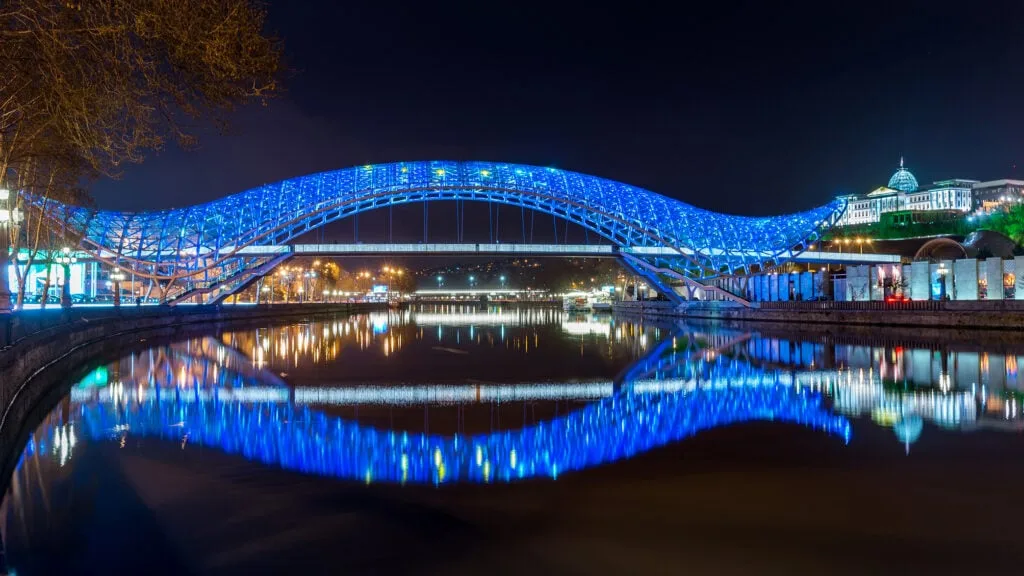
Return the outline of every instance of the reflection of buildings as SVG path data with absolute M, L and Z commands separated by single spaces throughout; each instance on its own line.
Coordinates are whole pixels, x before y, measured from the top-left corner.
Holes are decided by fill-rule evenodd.
M 726 330 L 680 332 L 658 343 L 660 332 L 637 324 L 585 316 L 573 318 L 553 309 L 547 322 L 561 322 L 562 331 L 573 337 L 605 338 L 647 353 L 625 376 L 635 390 L 649 392 L 692 392 L 712 381 L 711 375 L 680 377 L 692 362 L 713 362 L 721 355 L 783 370 L 779 384 L 806 387 L 828 395 L 839 412 L 853 416 L 869 416 L 888 425 L 912 415 L 947 428 L 1000 427 L 1013 429 L 1024 424 L 1018 405 L 1024 397 L 1016 366 L 1022 357 L 1012 353 L 992 354 L 970 350 L 935 350 L 894 345 L 880 346 L 773 338 Z M 472 338 L 468 341 L 446 331 L 437 337 L 429 326 L 409 324 L 410 314 L 391 314 L 386 332 L 374 331 L 381 319 L 368 317 L 227 335 L 221 340 L 206 338 L 155 349 L 121 362 L 110 372 L 116 375 L 108 387 L 79 387 L 72 396 L 78 402 L 143 401 L 158 388 L 187 404 L 211 401 L 292 403 L 297 406 L 422 405 L 454 405 L 467 403 L 590 400 L 611 397 L 617 388 L 612 380 L 567 383 L 535 382 L 503 384 L 389 384 L 380 382 L 329 387 L 287 387 L 270 371 L 261 369 L 274 354 L 287 362 L 328 362 L 342 345 L 369 346 L 375 339 L 402 343 L 401 328 L 407 326 L 415 338 L 425 328 L 430 339 L 484 343 L 480 333 L 487 329 L 501 331 L 507 318 L 498 313 L 486 314 L 494 323 L 489 326 L 471 312 L 448 319 Z M 226 342 L 252 349 L 252 358 L 228 346 Z
M 277 332 L 264 330 L 195 340 L 154 349 L 86 378 L 72 393 L 68 418 L 52 422 L 36 435 L 73 448 L 72 438 L 121 439 L 138 435 L 216 447 L 294 470 L 371 481 L 445 482 L 456 480 L 487 481 L 549 476 L 627 457 L 711 428 L 749 420 L 789 420 L 849 438 L 851 431 L 844 417 L 862 417 L 891 428 L 901 443 L 914 443 L 927 423 L 958 430 L 989 427 L 1012 430 L 1021 429 L 1020 396 L 1016 391 L 1016 355 L 908 348 L 895 344 L 876 346 L 767 337 L 742 331 L 683 329 L 647 345 L 644 356 L 614 381 L 426 384 L 383 384 L 292 388 L 227 342 L 286 358 L 312 358 L 317 347 L 378 341 L 406 328 L 413 334 L 425 329 L 433 339 L 432 327 L 413 324 L 400 314 L 388 316 L 385 332 L 373 330 L 382 323 L 369 317 L 291 327 Z M 518 429 L 446 436 L 373 427 L 327 413 L 326 406 L 415 406 L 525 403 L 570 400 L 571 411 Z M 621 340 L 633 347 L 654 331 L 632 323 L 610 320 L 608 330 L 588 328 L 582 338 Z M 564 329 L 561 315 L 549 321 Z M 501 324 L 479 329 L 501 331 Z M 579 323 L 600 323 L 592 317 Z
M 893 426 L 903 417 L 912 415 L 946 428 L 969 429 L 980 427 L 1007 429 L 1024 429 L 1024 415 L 1020 414 L 1019 405 L 1024 396 L 1024 376 L 1018 372 L 1018 364 L 1024 360 L 1024 350 L 993 353 L 969 349 L 911 347 L 894 343 L 886 345 L 846 344 L 824 341 L 802 341 L 783 338 L 759 337 L 749 339 L 735 350 L 736 354 L 753 361 L 812 370 L 819 378 L 824 392 L 834 399 L 836 410 L 849 415 L 871 415 L 878 422 Z

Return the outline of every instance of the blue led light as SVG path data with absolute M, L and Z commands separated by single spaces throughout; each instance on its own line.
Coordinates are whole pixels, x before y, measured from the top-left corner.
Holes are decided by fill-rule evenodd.
M 782 263 L 832 225 L 846 208 L 843 199 L 803 213 L 763 218 L 732 216 L 708 211 L 634 186 L 563 170 L 501 163 L 432 161 L 372 165 L 309 175 L 259 187 L 205 204 L 173 210 L 133 213 L 94 210 L 81 207 L 57 206 L 55 217 L 83 233 L 83 248 L 101 259 L 133 270 L 140 277 L 160 279 L 195 278 L 206 271 L 228 276 L 240 271 L 228 265 L 242 247 L 279 246 L 302 234 L 339 219 L 387 206 L 430 201 L 479 201 L 518 206 L 554 215 L 589 229 L 621 247 L 661 247 L 679 251 L 679 256 L 659 264 L 693 277 L 709 277 L 725 273 L 751 272 L 751 267 Z
M 156 394 L 143 401 L 114 404 L 88 402 L 77 406 L 81 433 L 95 440 L 112 439 L 126 429 L 130 435 L 179 441 L 187 435 L 189 443 L 212 447 L 289 470 L 359 481 L 408 483 L 503 482 L 527 478 L 556 476 L 630 457 L 716 427 L 756 420 L 792 422 L 848 440 L 851 424 L 843 417 L 830 413 L 819 393 L 779 383 L 780 373 L 735 361 L 684 364 L 691 378 L 682 384 L 672 380 L 645 380 L 637 386 L 624 385 L 617 394 L 586 406 L 564 416 L 521 429 L 486 434 L 445 436 L 380 429 L 328 415 L 318 410 L 285 402 L 253 402 L 184 399 L 180 394 Z M 700 380 L 704 383 L 694 388 L 688 384 Z

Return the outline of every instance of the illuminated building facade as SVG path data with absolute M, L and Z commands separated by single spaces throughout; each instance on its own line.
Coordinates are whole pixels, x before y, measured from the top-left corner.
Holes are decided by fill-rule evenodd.
M 1002 210 L 1018 203 L 1024 202 L 1024 181 L 1007 179 L 1001 179 L 992 181 L 978 182 L 973 185 L 973 208 L 980 213 L 988 213 L 998 210 Z
M 887 186 L 882 186 L 863 196 L 853 195 L 843 197 L 848 203 L 848 207 L 836 226 L 852 226 L 878 223 L 881 219 L 882 214 L 900 212 L 921 213 L 932 212 L 955 213 L 968 213 L 972 208 L 972 188 L 978 181 L 961 179 L 952 179 L 936 182 L 927 189 L 920 189 L 917 179 L 905 166 L 902 158 L 899 168 L 891 177 Z

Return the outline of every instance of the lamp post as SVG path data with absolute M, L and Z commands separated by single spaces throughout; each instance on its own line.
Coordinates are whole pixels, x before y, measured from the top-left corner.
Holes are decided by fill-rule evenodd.
M 470 275 L 468 278 L 470 288 L 474 287 L 475 283 L 475 277 L 474 275 Z
M 11 192 L 6 189 L 0 189 L 0 315 L 9 314 L 12 310 L 11 294 L 9 287 L 9 271 L 10 261 L 9 257 L 11 229 L 19 224 L 22 218 L 20 209 L 10 207 Z
M 443 281 L 443 276 L 439 275 L 435 277 L 437 278 L 436 279 L 439 291 L 441 289 Z
M 505 288 L 506 280 L 506 276 L 502 274 L 499 278 L 501 288 L 503 289 Z
M 126 279 L 125 275 L 119 268 L 115 268 L 110 275 L 110 278 L 113 283 L 114 299 L 113 301 L 115 308 L 119 308 L 121 304 L 121 292 L 120 283 Z
M 56 259 L 57 263 L 62 267 L 62 272 L 61 307 L 65 309 L 71 308 L 72 304 L 70 290 L 70 266 L 77 262 L 77 258 L 72 253 L 70 247 L 63 247 Z
M 939 296 L 939 300 L 946 300 L 946 278 L 949 271 L 946 267 L 944 263 L 940 263 L 938 270 L 940 286 Z

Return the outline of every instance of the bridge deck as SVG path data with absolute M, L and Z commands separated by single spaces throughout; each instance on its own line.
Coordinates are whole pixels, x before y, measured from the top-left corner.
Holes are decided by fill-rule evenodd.
M 245 247 L 238 251 L 238 255 L 249 256 L 275 254 L 291 252 L 297 255 L 372 255 L 387 254 L 432 255 L 475 254 L 493 255 L 572 256 L 613 257 L 620 253 L 668 258 L 693 255 L 693 251 L 688 249 L 678 250 L 662 247 L 646 247 L 638 246 L 621 248 L 611 245 L 492 243 L 390 243 L 384 244 L 340 243 L 336 244 L 300 244 L 277 246 Z M 793 261 L 809 263 L 887 264 L 900 263 L 900 256 L 889 254 L 867 254 L 817 251 L 807 251 L 784 257 Z M 767 253 L 748 251 L 736 251 L 732 253 L 750 256 L 769 257 Z

